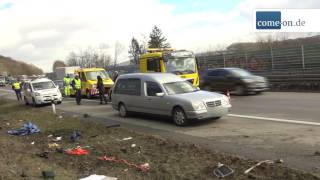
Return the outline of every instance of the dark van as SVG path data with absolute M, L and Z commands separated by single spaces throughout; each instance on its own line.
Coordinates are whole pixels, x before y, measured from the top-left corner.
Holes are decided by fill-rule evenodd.
M 257 76 L 252 74 L 248 71 L 238 68 L 218 68 L 216 69 L 210 69 L 205 71 L 201 77 L 200 83 L 201 88 L 208 91 L 219 91 L 224 92 L 229 91 L 234 94 L 241 95 L 247 94 L 253 92 L 258 94 L 269 89 L 269 87 L 267 79 L 261 76 Z

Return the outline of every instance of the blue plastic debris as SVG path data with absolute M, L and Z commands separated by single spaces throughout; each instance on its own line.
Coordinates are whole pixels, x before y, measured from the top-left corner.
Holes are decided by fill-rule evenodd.
M 78 141 L 81 137 L 81 133 L 77 131 L 73 131 L 73 132 L 70 138 L 71 142 L 73 142 Z
M 8 133 L 8 134 L 12 135 L 23 136 L 29 135 L 40 132 L 40 129 L 34 124 L 30 122 L 25 123 L 20 129 L 13 130 L 9 130 Z

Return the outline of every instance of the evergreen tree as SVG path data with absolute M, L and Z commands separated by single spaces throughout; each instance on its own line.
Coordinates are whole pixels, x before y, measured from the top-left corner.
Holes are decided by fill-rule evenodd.
M 149 48 L 170 48 L 170 44 L 167 42 L 167 38 L 163 36 L 162 32 L 157 26 L 154 26 L 153 30 L 152 28 L 152 31 L 149 36 L 150 39 L 148 43 Z

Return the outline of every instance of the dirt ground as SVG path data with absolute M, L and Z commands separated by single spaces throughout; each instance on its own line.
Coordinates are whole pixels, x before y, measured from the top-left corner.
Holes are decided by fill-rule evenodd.
M 294 179 L 298 180 L 305 179 L 320 179 L 320 178 L 311 174 L 288 168 L 280 163 L 268 164 L 264 164 L 254 169 L 248 174 L 244 174 L 245 170 L 252 166 L 258 162 L 239 157 L 216 152 L 205 149 L 195 144 L 187 144 L 164 139 L 157 136 L 151 136 L 131 131 L 127 129 L 119 127 L 107 128 L 105 125 L 79 119 L 75 117 L 68 117 L 63 114 L 59 117 L 52 114 L 41 108 L 35 108 L 19 105 L 15 102 L 8 102 L 1 100 L 0 106 L 0 180 L 23 179 L 42 179 L 41 171 L 53 171 L 55 174 L 55 179 L 62 180 L 83 178 L 92 174 L 106 175 L 120 179 L 162 179 L 217 179 L 212 172 L 215 167 L 219 162 L 227 165 L 234 170 L 234 173 L 224 179 Z M 52 139 L 57 136 L 62 136 L 62 141 L 55 142 L 63 149 L 73 148 L 80 146 L 89 151 L 89 155 L 79 156 L 69 155 L 65 153 L 57 152 L 55 148 L 49 148 L 48 144 L 53 143 Z M 42 132 L 27 136 L 14 136 L 7 134 L 8 130 L 20 128 L 25 123 L 29 121 L 36 124 Z M 124 159 L 137 165 L 147 163 L 150 165 L 150 170 L 146 172 L 140 170 L 121 163 L 103 161 L 97 158 L 104 156 L 104 155 L 116 157 L 118 159 Z M 70 136 L 73 131 L 79 131 L 82 136 L 77 142 L 70 142 Z M 38 155 L 46 151 L 48 158 L 39 157 Z M 128 137 L 133 139 L 124 141 L 122 139 Z M 137 145 L 132 148 L 132 144 Z

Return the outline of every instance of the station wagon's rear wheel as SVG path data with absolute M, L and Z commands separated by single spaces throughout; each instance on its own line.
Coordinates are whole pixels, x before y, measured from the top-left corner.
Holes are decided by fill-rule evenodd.
M 235 91 L 236 95 L 244 95 L 245 93 L 245 87 L 241 85 L 238 85 L 235 87 Z
M 119 115 L 122 117 L 126 117 L 127 115 L 127 110 L 124 104 L 122 103 L 120 103 L 119 106 Z
M 173 116 L 173 120 L 176 125 L 180 126 L 184 126 L 188 124 L 188 120 L 183 109 L 179 107 L 175 107 L 177 108 L 174 108 L 172 116 Z

